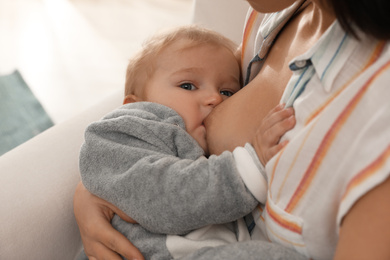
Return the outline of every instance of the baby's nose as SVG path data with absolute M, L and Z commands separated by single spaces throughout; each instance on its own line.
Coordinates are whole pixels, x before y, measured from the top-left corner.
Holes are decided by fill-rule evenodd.
M 223 100 L 222 96 L 219 92 L 213 91 L 215 92 L 210 92 L 205 101 L 206 103 L 206 105 L 214 107 L 221 103 Z

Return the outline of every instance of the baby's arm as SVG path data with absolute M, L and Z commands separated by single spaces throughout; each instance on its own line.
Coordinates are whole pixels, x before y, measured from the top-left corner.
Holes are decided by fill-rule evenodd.
M 267 115 L 263 120 L 254 138 L 253 145 L 258 156 L 263 166 L 286 145 L 288 141 L 279 142 L 281 137 L 289 130 L 291 130 L 295 125 L 295 120 L 293 108 L 284 108 L 284 104 L 280 104 L 270 111 Z

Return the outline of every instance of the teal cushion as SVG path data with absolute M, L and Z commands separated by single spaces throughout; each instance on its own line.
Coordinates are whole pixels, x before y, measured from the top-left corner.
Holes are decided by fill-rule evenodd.
M 36 98 L 18 71 L 16 71 L 11 74 L 0 76 L 0 155 L 10 150 L 26 141 L 54 125 L 52 121 L 40 103 Z

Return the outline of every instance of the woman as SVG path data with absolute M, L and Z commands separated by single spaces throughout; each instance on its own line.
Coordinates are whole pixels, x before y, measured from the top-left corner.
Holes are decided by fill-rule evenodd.
M 294 106 L 297 123 L 295 128 L 284 136 L 290 143 L 267 164 L 269 190 L 266 208 L 253 212 L 256 227 L 253 231 L 253 238 L 263 235 L 273 242 L 293 249 L 309 258 L 318 259 L 390 259 L 390 204 L 386 201 L 390 194 L 390 108 L 386 99 L 390 94 L 387 86 L 390 79 L 389 28 L 390 22 L 387 14 L 390 10 L 390 3 L 386 0 L 337 1 L 251 0 L 250 4 L 258 12 L 268 13 L 260 27 L 256 12 L 249 13 L 242 45 L 244 79 L 249 83 L 242 90 L 214 110 L 206 123 L 210 153 L 217 153 L 244 143 L 254 134 L 254 129 L 271 108 L 281 101 Z M 95 230 L 99 235 L 89 231 L 88 219 L 99 220 L 96 216 L 104 216 L 108 221 L 116 209 L 92 196 L 79 185 L 75 198 L 75 210 L 86 251 L 92 257 L 115 259 L 112 249 L 130 259 L 134 256 L 140 258 L 136 251 L 131 251 L 131 244 L 108 229 L 99 228 Z M 109 222 L 100 220 L 99 224 L 109 226 Z M 96 205 L 102 205 L 103 210 L 97 210 Z

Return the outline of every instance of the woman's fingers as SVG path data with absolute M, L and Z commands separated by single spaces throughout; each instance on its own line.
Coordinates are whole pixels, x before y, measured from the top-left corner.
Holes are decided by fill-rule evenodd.
M 128 259 L 144 259 L 143 257 L 137 248 L 133 246 L 131 242 L 119 232 L 112 227 L 111 220 L 114 215 L 114 210 L 111 208 L 117 209 L 111 204 L 91 194 L 80 182 L 76 189 L 74 197 L 74 212 L 79 228 L 84 247 L 85 254 L 91 259 L 95 258 L 96 260 L 107 259 L 122 259 L 118 254 L 122 255 Z
M 98 227 L 99 231 L 95 236 L 100 238 L 100 243 L 95 245 L 95 251 L 94 255 L 98 260 L 103 259 L 119 259 L 117 260 L 123 259 L 118 255 L 121 255 L 130 260 L 135 259 L 141 260 L 144 259 L 142 255 L 136 247 L 124 236 L 119 232 L 112 227 L 110 223 L 103 222 L 101 226 Z
M 117 254 L 103 245 L 104 244 L 97 244 L 93 246 L 93 247 L 95 251 L 92 253 L 90 253 L 86 251 L 85 252 L 89 260 L 103 260 L 107 259 L 118 260 L 122 260 L 122 258 Z
M 110 236 L 109 231 L 107 233 L 107 227 L 105 227 L 104 220 L 98 221 L 94 220 L 94 223 L 85 227 L 80 228 L 80 231 L 84 247 L 84 251 L 88 258 L 88 259 L 92 259 L 101 260 L 106 259 L 121 260 L 122 258 L 114 251 L 110 248 L 105 245 L 104 241 L 106 236 Z
M 125 221 L 133 224 L 137 224 L 137 222 L 133 219 L 127 215 L 121 210 L 114 205 L 105 201 L 104 200 L 105 205 L 114 213 L 118 215 L 121 219 Z

